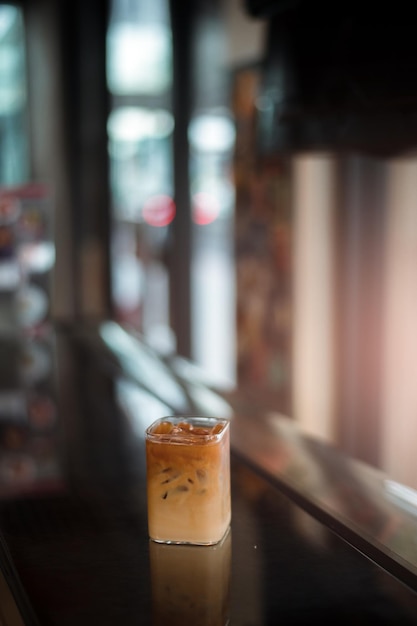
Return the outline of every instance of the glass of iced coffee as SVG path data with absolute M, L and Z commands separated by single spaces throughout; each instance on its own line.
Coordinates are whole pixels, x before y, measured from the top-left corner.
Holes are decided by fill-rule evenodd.
M 155 421 L 146 432 L 147 488 L 149 537 L 157 542 L 168 543 L 210 545 L 218 543 L 223 537 L 230 526 L 231 514 L 230 489 L 230 455 L 229 420 L 203 417 L 168 417 Z

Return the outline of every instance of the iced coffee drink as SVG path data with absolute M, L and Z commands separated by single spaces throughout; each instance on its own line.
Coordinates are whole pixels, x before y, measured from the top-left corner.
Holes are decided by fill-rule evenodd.
M 208 545 L 217 543 L 222 539 L 230 525 L 231 514 L 230 493 L 230 459 L 229 422 L 223 419 L 207 418 L 164 418 L 154 423 L 146 432 L 148 521 L 149 535 L 155 542 L 182 543 Z

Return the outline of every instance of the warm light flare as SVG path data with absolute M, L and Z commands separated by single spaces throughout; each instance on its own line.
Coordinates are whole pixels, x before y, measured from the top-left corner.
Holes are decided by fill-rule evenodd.
M 402 159 L 390 164 L 388 180 L 388 203 L 386 253 L 385 308 L 382 415 L 383 421 L 382 456 L 383 468 L 393 479 L 417 488 L 417 456 L 415 450 L 417 438 L 417 386 L 416 382 L 417 362 L 417 282 L 416 278 L 417 258 L 417 159 Z
M 330 441 L 334 440 L 333 407 L 334 397 L 333 314 L 332 296 L 333 284 L 333 232 L 334 190 L 335 178 L 333 161 L 327 157 L 316 155 L 297 157 L 294 162 L 294 334 L 293 361 L 293 396 L 294 416 L 305 432 Z

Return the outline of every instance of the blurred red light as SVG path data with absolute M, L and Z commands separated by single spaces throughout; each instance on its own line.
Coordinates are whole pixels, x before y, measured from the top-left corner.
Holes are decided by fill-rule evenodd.
M 219 204 L 216 198 L 207 193 L 201 192 L 194 195 L 193 200 L 193 221 L 198 225 L 207 225 L 215 221 L 220 212 Z
M 156 227 L 162 227 L 166 226 L 172 222 L 176 213 L 176 209 L 174 201 L 170 196 L 161 194 L 150 197 L 143 205 L 142 214 L 144 220 L 150 225 Z

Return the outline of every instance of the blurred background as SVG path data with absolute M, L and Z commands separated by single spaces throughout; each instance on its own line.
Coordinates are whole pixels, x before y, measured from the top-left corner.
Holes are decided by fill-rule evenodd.
M 18 319 L 39 334 L 45 321 L 68 322 L 115 319 L 163 355 L 177 353 L 197 363 L 209 384 L 227 395 L 244 391 L 249 400 L 295 419 L 305 432 L 335 444 L 349 454 L 387 472 L 392 478 L 417 489 L 417 384 L 417 203 L 417 50 L 410 17 L 403 8 L 365 12 L 357 1 L 337 8 L 324 1 L 238 0 L 86 0 L 82 1 L 26 0 L 0 4 L 0 334 L 8 336 Z

